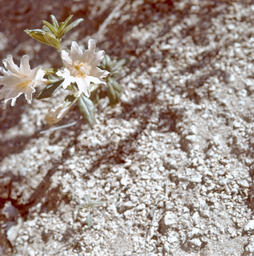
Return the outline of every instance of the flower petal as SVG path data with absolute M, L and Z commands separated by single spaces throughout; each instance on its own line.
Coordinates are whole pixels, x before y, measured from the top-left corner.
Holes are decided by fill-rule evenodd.
M 103 81 L 100 79 L 96 77 L 92 76 L 87 76 L 87 80 L 89 80 L 89 85 L 91 81 L 92 83 L 96 84 L 105 84 L 105 81 Z
M 85 50 L 83 55 L 82 58 L 83 61 L 89 63 L 89 64 L 93 64 L 94 60 L 95 62 L 96 56 L 95 50 L 96 48 L 96 43 L 94 39 L 89 39 L 88 44 L 88 50 Z
M 71 50 L 70 55 L 71 59 L 74 60 L 79 59 L 83 54 L 83 52 L 81 48 L 77 43 L 78 42 L 73 41 L 71 46 Z
M 4 88 L 0 90 L 0 99 L 10 100 L 10 99 L 19 97 L 22 93 L 23 92 L 20 92 L 12 88 L 11 89 L 7 88 Z
M 2 67 L 0 67 L 0 71 L 3 75 L 7 75 L 8 73 L 9 72 Z M 1 76 L 0 78 L 1 80 Z
M 24 96 L 25 94 L 25 97 L 28 103 L 31 104 L 32 100 L 32 95 L 35 91 L 34 87 L 30 86 L 31 87 L 27 87 Z
M 0 77 L 0 84 L 3 84 L 4 86 L 12 88 L 13 86 L 14 85 L 20 82 L 20 79 L 19 78 L 15 76 L 10 76 L 11 75 L 7 76 L 4 76 Z
M 19 69 L 17 65 L 14 63 L 13 58 L 11 55 L 8 55 L 7 58 L 2 61 L 6 69 L 10 71 L 14 74 L 19 75 L 20 73 L 19 74 Z
M 71 84 L 69 83 L 76 82 L 73 80 L 75 80 L 70 74 L 69 70 L 66 68 L 63 70 L 59 70 L 56 74 L 61 77 L 65 79 L 64 80 L 61 85 L 63 85 L 61 86 L 65 89 Z
M 20 94 L 15 97 L 11 99 L 11 105 L 12 107 L 15 106 L 15 105 L 17 98 L 22 94 Z M 8 100 L 5 100 L 6 103 L 9 99 L 6 99 Z
M 104 57 L 105 53 L 102 49 L 100 52 L 99 50 L 96 54 L 96 58 L 100 61 L 102 61 Z
M 102 78 L 106 77 L 109 73 L 108 71 L 104 70 L 101 69 L 96 67 L 96 68 L 91 71 L 91 76 L 93 76 L 97 77 Z
M 89 51 L 95 51 L 96 47 L 96 41 L 93 39 L 89 39 L 88 42 L 88 47 Z
M 70 57 L 68 52 L 64 50 L 61 51 L 61 56 L 64 66 L 65 66 L 67 67 L 72 65 L 72 59 Z
M 76 81 L 80 93 L 84 93 L 85 95 L 85 96 L 89 97 L 90 96 L 89 89 L 89 84 L 90 84 L 88 80 L 88 79 L 77 78 Z
M 23 55 L 25 56 L 22 56 L 20 63 L 20 71 L 23 73 L 27 73 L 31 72 L 30 64 L 29 63 L 30 57 L 27 55 Z
M 35 78 L 35 80 L 40 81 L 44 81 L 43 78 L 46 72 L 42 69 L 41 68 L 37 68 Z

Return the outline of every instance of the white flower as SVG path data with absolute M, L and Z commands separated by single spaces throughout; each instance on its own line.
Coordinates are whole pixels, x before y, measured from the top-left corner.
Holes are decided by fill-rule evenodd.
M 4 87 L 0 89 L 0 99 L 5 99 L 5 103 L 11 100 L 11 106 L 14 106 L 17 98 L 24 93 L 26 99 L 29 104 L 32 100 L 32 95 L 35 90 L 36 86 L 43 83 L 44 81 L 43 77 L 45 73 L 42 69 L 38 67 L 33 69 L 30 68 L 29 61 L 29 55 L 24 55 L 21 59 L 19 68 L 13 61 L 13 58 L 10 54 L 3 62 L 5 69 L 1 66 L 0 71 L 4 76 L 0 76 L 0 85 L 3 85 Z
M 65 88 L 72 83 L 76 83 L 78 87 L 79 94 L 84 93 L 88 97 L 90 96 L 90 92 L 95 89 L 97 84 L 106 84 L 102 79 L 108 75 L 108 72 L 101 69 L 97 67 L 100 62 L 104 57 L 104 51 L 95 52 L 96 46 L 95 40 L 91 39 L 88 42 L 88 50 L 83 51 L 75 41 L 72 42 L 70 53 L 62 49 L 61 56 L 63 61 L 64 67 L 63 69 L 57 72 L 57 75 L 61 76 L 65 79 L 62 84 L 63 88 Z

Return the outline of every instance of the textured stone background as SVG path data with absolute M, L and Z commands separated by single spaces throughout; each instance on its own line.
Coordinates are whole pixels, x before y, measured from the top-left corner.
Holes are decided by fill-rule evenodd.
M 33 57 L 33 65 L 41 64 L 58 66 L 60 62 L 54 51 L 28 38 L 23 29 L 41 27 L 41 19 L 48 19 L 52 12 L 61 20 L 72 14 L 85 18 L 84 22 L 66 37 L 66 46 L 73 40 L 86 44 L 89 37 L 97 39 L 99 48 L 112 56 L 125 59 L 127 63 L 119 80 L 125 89 L 121 104 L 111 110 L 103 100 L 98 107 L 97 123 L 93 130 L 84 122 L 74 108 L 60 124 L 76 124 L 64 129 L 48 130 L 44 122 L 44 116 L 53 105 L 53 101 L 34 101 L 30 107 L 21 97 L 17 102 L 17 107 L 0 111 L 0 255 L 93 255 L 126 255 L 145 256 L 160 255 L 247 256 L 254 255 L 254 188 L 253 184 L 254 168 L 253 160 L 254 152 L 254 70 L 253 66 L 254 52 L 254 5 L 254 1 L 163 0 L 103 1 L 56 1 L 0 0 L 0 58 L 12 53 L 17 61 L 25 53 Z M 102 203 L 97 207 L 89 208 L 85 196 Z M 89 212 L 92 216 L 92 227 L 86 225 Z

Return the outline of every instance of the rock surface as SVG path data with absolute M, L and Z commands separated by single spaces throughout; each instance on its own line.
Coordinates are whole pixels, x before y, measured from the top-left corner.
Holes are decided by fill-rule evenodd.
M 74 108 L 60 124 L 76 124 L 62 129 L 50 130 L 44 124 L 44 116 L 52 106 L 52 102 L 34 101 L 32 105 L 27 105 L 21 97 L 17 102 L 17 107 L 0 111 L 0 255 L 77 255 L 123 255 L 226 256 L 253 255 L 254 163 L 254 34 L 253 29 L 254 5 L 252 0 L 239 1 L 151 0 L 93 1 L 51 1 L 47 0 L 38 2 L 20 0 L 7 3 L 0 1 L 0 38 L 1 59 L 11 52 L 18 60 L 25 52 L 33 57 L 33 64 L 59 65 L 55 52 L 23 35 L 23 29 L 39 27 L 42 19 L 47 19 L 52 12 L 61 20 L 70 14 L 85 18 L 85 22 L 68 35 L 67 45 L 72 39 L 86 44 L 89 37 L 97 38 L 99 49 L 114 57 L 126 59 L 127 63 L 123 69 L 120 81 L 125 90 L 121 103 L 114 108 L 105 107 L 104 103 L 100 104 L 97 115 L 97 123 L 93 129 L 80 119 L 79 113 Z

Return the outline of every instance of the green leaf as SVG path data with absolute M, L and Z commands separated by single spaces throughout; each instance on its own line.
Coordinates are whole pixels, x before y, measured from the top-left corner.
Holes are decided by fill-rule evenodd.
M 93 102 L 88 98 L 82 94 L 79 99 L 78 102 L 78 104 L 80 111 L 85 119 L 89 124 L 92 128 L 95 123 L 95 108 Z
M 114 59 L 113 61 L 108 55 L 105 55 L 103 60 L 101 64 L 100 63 L 99 68 L 106 70 L 111 73 L 110 74 L 109 76 L 112 78 L 114 77 L 116 78 L 120 72 L 122 68 L 122 67 L 125 63 L 125 60 L 123 59 L 119 60 L 119 61 Z
M 26 33 L 31 37 L 36 40 L 40 42 L 55 48 L 58 49 L 62 48 L 61 47 L 61 45 L 59 39 L 55 38 L 55 36 L 51 33 L 53 32 L 48 32 L 44 30 L 38 29 L 30 30 L 26 29 L 25 32 Z
M 66 27 L 70 21 L 72 19 L 73 15 L 71 15 L 67 17 L 65 21 L 60 23 L 59 29 L 58 32 L 57 37 L 60 38 L 62 37 L 64 33 L 63 31 Z
M 56 38 L 53 34 L 49 32 L 45 32 L 44 37 L 44 38 L 46 42 L 46 44 L 47 44 L 59 50 L 60 48 L 61 50 L 61 45 L 59 39 Z
M 37 99 L 42 99 L 46 98 L 51 97 L 55 90 L 60 86 L 63 81 L 63 79 L 61 79 L 56 82 L 52 83 L 48 85 L 41 91 L 37 97 Z
M 26 33 L 31 37 L 34 39 L 39 41 L 45 44 L 47 44 L 47 42 L 46 42 L 44 37 L 45 31 L 40 29 L 36 29 L 32 30 L 27 29 L 23 31 L 25 31 L 25 33 Z
M 108 103 L 112 106 L 116 104 L 120 101 L 121 94 L 122 92 L 122 88 L 115 80 L 111 79 L 109 79 L 108 86 L 108 90 L 107 90 L 110 103 Z
M 58 28 L 56 28 L 51 24 L 47 21 L 44 20 L 42 21 L 45 26 L 55 35 L 56 35 L 57 31 Z
M 110 65 L 111 61 L 111 57 L 110 59 L 109 55 L 105 55 L 105 65 Z
M 62 23 L 64 27 L 67 26 L 71 19 L 72 19 L 73 15 L 69 15 L 64 22 L 61 22 L 61 25 Z
M 58 28 L 59 26 L 58 22 L 55 16 L 51 14 L 50 17 L 52 22 L 54 26 L 54 27 Z
M 67 33 L 68 32 L 75 27 L 81 23 L 84 19 L 82 18 L 80 18 L 76 20 L 63 29 L 63 34 Z
M 99 87 L 97 90 L 93 90 L 90 95 L 90 97 L 91 101 L 95 104 L 97 104 L 100 98 L 101 91 Z
M 48 27 L 44 25 L 42 28 L 44 32 L 51 32 L 49 28 Z
M 113 70 L 118 70 L 118 72 L 120 68 L 121 69 L 126 62 L 125 59 L 120 59 L 122 60 L 116 61 L 116 63 L 114 65 Z

